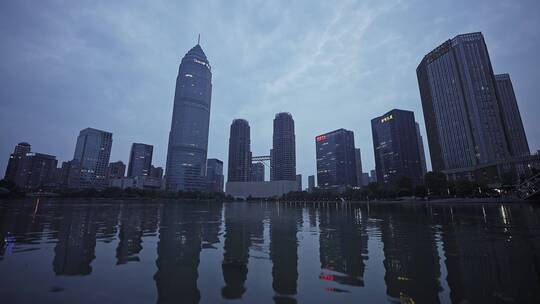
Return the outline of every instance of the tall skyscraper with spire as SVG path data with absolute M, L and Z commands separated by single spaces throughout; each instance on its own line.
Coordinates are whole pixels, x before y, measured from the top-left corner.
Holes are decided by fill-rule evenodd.
M 166 190 L 171 191 L 201 191 L 205 189 L 205 179 L 211 100 L 212 85 L 211 80 L 212 76 L 211 67 L 203 50 L 198 42 L 182 59 L 177 77 L 172 119 L 168 148 L 166 167 Z

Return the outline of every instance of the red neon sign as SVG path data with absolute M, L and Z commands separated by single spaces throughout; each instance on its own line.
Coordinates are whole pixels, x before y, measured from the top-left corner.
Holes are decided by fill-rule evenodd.
M 327 139 L 327 136 L 325 135 L 321 135 L 316 137 L 316 142 L 318 142 L 323 141 Z

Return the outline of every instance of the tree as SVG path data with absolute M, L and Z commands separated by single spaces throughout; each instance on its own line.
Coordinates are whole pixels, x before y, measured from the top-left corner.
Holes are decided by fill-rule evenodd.
M 444 196 L 448 194 L 448 183 L 445 175 L 441 172 L 435 171 L 437 172 L 430 172 L 426 173 L 425 178 L 425 184 L 427 191 L 428 196 L 431 195 L 440 196 Z

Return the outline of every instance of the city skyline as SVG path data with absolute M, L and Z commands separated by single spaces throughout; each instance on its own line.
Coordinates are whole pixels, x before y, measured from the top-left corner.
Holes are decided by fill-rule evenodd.
M 268 52 L 261 51 L 266 42 L 257 41 L 254 34 L 239 32 L 239 45 L 225 42 L 211 29 L 199 22 L 185 30 L 186 34 L 167 32 L 159 38 L 171 38 L 162 48 L 155 43 L 150 50 L 142 46 L 148 37 L 140 36 L 126 40 L 118 38 L 127 21 L 114 22 L 113 33 L 108 37 L 101 26 L 86 36 L 84 32 L 64 33 L 54 25 L 33 31 L 49 30 L 50 34 L 39 39 L 31 35 L 24 39 L 7 34 L 0 37 L 7 47 L 2 52 L 7 56 L 17 47 L 27 42 L 35 44 L 53 57 L 37 58 L 45 60 L 36 64 L 34 56 L 21 63 L 13 53 L 14 62 L 2 66 L 3 75 L 11 75 L 15 67 L 22 67 L 21 72 L 4 81 L 11 88 L 2 93 L 1 113 L 14 113 L 2 116 L 2 129 L 7 130 L 0 139 L 0 171 L 4 172 L 13 146 L 22 141 L 30 142 L 37 151 L 57 156 L 59 161 L 70 160 L 76 134 L 82 128 L 93 127 L 109 131 L 116 135 L 110 161 L 121 160 L 127 164 L 131 142 L 143 142 L 154 145 L 156 165 L 165 167 L 166 137 L 162 135 L 169 127 L 174 86 L 173 82 L 180 57 L 195 44 L 197 32 L 202 32 L 202 44 L 217 71 L 214 78 L 215 87 L 208 156 L 226 160 L 227 125 L 233 117 L 245 117 L 252 122 L 253 138 L 271 138 L 271 116 L 285 110 L 294 116 L 296 125 L 297 157 L 297 172 L 307 176 L 315 173 L 315 158 L 312 137 L 325 131 L 343 127 L 354 131 L 356 145 L 364 151 L 362 161 L 366 172 L 375 167 L 368 121 L 376 115 L 396 107 L 414 111 L 417 117 L 421 117 L 421 104 L 414 70 L 422 57 L 436 46 L 460 33 L 482 31 L 486 38 L 494 70 L 510 74 L 532 152 L 539 149 L 539 135 L 534 119 L 539 111 L 534 79 L 538 79 L 538 62 L 527 49 L 534 50 L 539 41 L 538 21 L 522 17 L 527 11 L 538 12 L 538 5 L 525 2 L 508 9 L 504 4 L 490 2 L 492 17 L 482 10 L 459 17 L 445 16 L 447 20 L 439 20 L 440 26 L 410 43 L 397 27 L 402 20 L 384 29 L 397 34 L 387 40 L 379 38 L 382 30 L 376 27 L 386 17 L 401 13 L 410 18 L 425 11 L 413 13 L 415 6 L 390 5 L 369 11 L 372 16 L 357 36 L 348 36 L 356 25 L 352 17 L 361 13 L 362 6 L 313 7 L 314 13 L 324 11 L 321 28 L 316 26 L 305 33 L 297 32 L 277 50 L 284 60 L 272 68 L 260 67 L 268 60 L 274 64 L 280 61 Z M 83 91 L 75 93 L 66 73 L 74 62 L 73 56 L 90 54 L 95 68 L 84 63 L 82 68 L 91 70 L 84 78 L 92 92 L 108 88 L 109 96 Z M 127 79 L 112 78 L 120 69 L 140 60 L 142 54 L 167 54 L 163 56 L 144 56 L 146 65 L 125 69 L 130 73 L 144 78 L 152 74 L 148 93 L 133 89 L 141 98 L 125 91 L 132 88 Z M 61 62 L 54 60 L 64 50 L 51 46 L 55 33 L 68 40 L 78 38 L 90 45 L 80 45 Z M 33 22 L 45 22 L 42 18 L 55 14 L 53 4 L 33 13 L 21 3 L 16 9 L 18 14 L 39 15 Z M 111 39 L 118 51 L 106 56 L 99 44 L 100 39 Z M 267 141 L 257 141 L 252 148 L 254 155 L 264 155 L 272 145 Z M 31 99 L 15 85 L 17 80 L 40 92 Z M 328 103 L 328 86 L 335 86 L 336 81 L 342 88 Z M 271 23 L 269 29 L 276 29 L 269 41 L 286 37 L 284 32 Z M 123 54 L 131 54 L 108 70 L 103 65 Z M 100 72 L 108 73 L 107 83 L 88 78 Z M 392 58 L 394 45 L 400 45 L 402 62 Z M 49 83 L 44 70 L 50 66 L 57 82 Z M 379 69 L 367 66 L 365 61 L 378 61 L 382 65 Z M 526 32 L 519 35 L 508 35 L 508 27 Z M 2 24 L 13 27 L 17 22 L 6 17 Z M 24 74 L 26 67 L 35 67 L 35 76 Z M 14 122 L 34 118 L 27 127 Z M 85 101 L 94 100 L 97 106 L 89 110 Z M 246 17 L 238 21 L 243 25 L 256 21 Z M 99 4 L 95 9 L 103 14 L 106 4 Z M 297 6 L 286 10 L 294 15 L 299 14 Z M 311 76 L 312 72 L 327 76 L 320 85 L 320 76 Z M 94 24 L 97 20 L 88 16 L 82 21 Z M 332 71 L 330 65 L 344 66 L 338 72 Z M 76 15 L 81 13 L 66 7 L 67 13 Z M 133 128 L 140 121 L 148 129 Z M 128 11 L 129 16 L 138 16 L 135 8 Z M 350 83 L 343 83 L 343 77 L 352 75 Z M 52 110 L 42 112 L 41 104 L 47 105 Z M 423 121 L 419 119 L 422 134 L 426 134 Z M 330 109 L 337 116 L 325 119 Z M 237 57 L 236 66 L 226 63 Z M 67 87 L 66 95 L 55 91 Z M 519 36 L 519 41 L 513 40 L 505 36 Z M 378 85 L 370 86 L 379 82 L 385 84 L 385 90 Z M 134 28 L 136 35 L 144 31 L 140 28 Z M 324 62 L 325 55 L 337 53 Z M 481 4 L 468 4 L 479 10 Z M 528 22 L 517 22 L 516 15 Z M 143 50 L 126 47 L 139 45 Z M 234 51 L 246 56 L 239 59 Z M 59 115 L 65 109 L 70 115 Z M 254 29 L 265 32 L 260 25 Z M 90 95 L 89 100 L 78 95 Z M 76 115 L 83 111 L 89 115 Z

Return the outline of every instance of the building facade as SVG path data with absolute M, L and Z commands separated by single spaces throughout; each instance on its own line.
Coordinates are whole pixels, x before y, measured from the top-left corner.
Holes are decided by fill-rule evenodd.
M 530 155 L 530 151 L 517 102 L 512 83 L 509 74 L 497 74 L 495 77 L 497 87 L 499 95 L 502 117 L 505 130 L 507 133 L 507 137 L 509 149 L 511 156 L 517 157 Z
M 153 147 L 154 146 L 140 143 L 133 143 L 131 149 L 128 167 L 128 177 L 143 176 L 149 176 L 151 172 L 152 161 L 153 151 Z
M 80 167 L 80 188 L 92 188 L 101 189 L 108 186 L 107 176 L 107 172 L 112 145 L 112 133 L 91 128 L 87 128 L 80 131 L 77 141 L 73 160 L 77 162 Z
M 11 153 L 9 158 L 4 178 L 6 180 L 14 182 L 16 177 L 18 168 L 26 154 L 31 152 L 31 145 L 25 142 L 21 142 L 16 145 L 12 154 Z
M 165 189 L 169 191 L 196 190 L 204 190 L 206 186 L 206 171 L 207 153 L 212 86 L 211 80 L 212 76 L 210 64 L 200 45 L 196 44 L 183 58 L 180 64 L 176 84 L 172 120 L 167 153 Z
M 289 180 L 293 181 L 296 180 L 296 164 L 295 141 L 295 136 L 294 121 L 290 113 L 279 113 L 275 115 L 273 123 L 273 147 L 271 151 L 271 180 Z
M 233 182 L 246 182 L 250 180 L 251 157 L 250 142 L 250 127 L 247 121 L 243 119 L 234 119 L 230 127 L 229 148 L 228 177 L 228 181 Z
M 309 175 L 308 178 L 308 192 L 313 192 L 314 188 L 316 187 L 315 182 L 315 176 L 313 175 Z
M 302 176 L 301 174 L 297 174 L 296 177 L 296 181 L 298 186 L 298 190 L 296 191 L 302 191 L 303 189 L 302 180 Z
M 482 33 L 471 33 L 457 36 L 443 43 L 424 57 L 417 69 L 417 74 L 428 140 L 432 166 L 434 171 L 441 171 L 473 167 L 504 159 L 509 156 L 509 150 L 501 113 L 501 105 L 496 81 L 487 48 Z
M 395 182 L 397 178 L 402 177 L 410 178 L 415 185 L 421 184 L 423 180 L 423 175 L 414 114 L 412 111 L 395 109 L 371 120 L 377 180 L 380 183 L 390 184 Z
M 418 140 L 418 144 L 420 155 L 420 156 L 422 171 L 424 177 L 427 172 L 427 168 L 426 159 L 423 141 L 423 138 L 421 134 L 420 129 L 418 122 L 416 122 L 416 132 Z
M 156 167 L 152 165 L 151 167 L 150 176 L 152 177 L 159 178 L 163 178 L 163 168 L 161 167 Z
M 315 138 L 316 144 L 317 172 L 317 177 L 318 187 L 324 190 L 333 191 L 341 191 L 349 187 L 353 187 L 357 185 L 356 164 L 355 155 L 354 134 L 351 130 L 339 129 L 332 132 L 320 135 Z
M 208 192 L 223 192 L 224 185 L 223 164 L 221 160 L 213 158 L 207 159 L 207 170 Z
M 360 187 L 364 186 L 363 179 L 362 163 L 361 158 L 361 151 L 359 148 L 355 148 L 355 160 L 357 179 L 357 186 Z
M 108 178 L 111 179 L 117 178 L 121 178 L 125 177 L 126 167 L 126 165 L 121 161 L 117 161 L 115 162 L 111 162 L 108 167 Z
M 56 174 L 57 160 L 55 156 L 41 153 L 27 153 L 22 158 L 17 167 L 17 173 L 14 181 L 17 186 L 25 191 L 33 191 L 54 188 L 56 185 Z
M 251 168 L 251 173 L 250 171 L 251 176 L 250 181 L 260 181 L 260 182 L 265 180 L 265 167 L 263 163 L 262 162 L 258 162 L 256 163 L 252 163 Z

